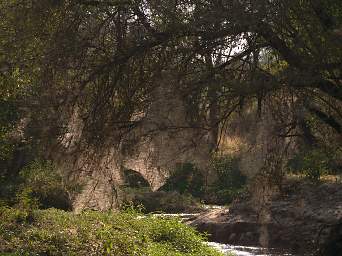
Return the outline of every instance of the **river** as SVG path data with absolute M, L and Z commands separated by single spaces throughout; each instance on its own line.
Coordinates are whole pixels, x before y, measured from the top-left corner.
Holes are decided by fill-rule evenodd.
M 213 242 L 208 242 L 207 244 L 212 247 L 228 255 L 241 256 L 262 256 L 260 255 L 267 256 L 293 256 L 295 255 L 280 250 L 278 249 L 267 248 L 267 249 L 259 247 L 236 246 L 226 244 L 222 244 Z
M 299 256 L 287 252 L 283 250 L 279 249 L 269 248 L 254 247 L 240 246 L 225 244 L 213 242 L 207 242 L 208 245 L 226 254 L 226 255 L 243 256 Z M 154 216 L 159 217 L 178 217 L 184 222 L 189 219 L 195 217 L 199 215 L 199 213 L 188 213 L 168 214 L 163 213 L 161 214 L 153 214 Z M 213 206 L 209 206 L 211 207 L 206 207 L 209 209 L 213 208 Z M 219 205 L 218 207 L 214 206 L 215 207 L 214 209 L 221 207 Z

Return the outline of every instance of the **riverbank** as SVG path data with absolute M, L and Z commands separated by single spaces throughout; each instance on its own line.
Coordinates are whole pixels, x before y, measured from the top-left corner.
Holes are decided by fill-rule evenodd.
M 322 246 L 327 240 L 333 227 L 342 220 L 342 183 L 326 183 L 318 185 L 314 184 L 292 181 L 286 183 L 283 188 L 283 193 L 277 197 L 273 199 L 269 207 L 270 211 L 270 217 L 268 222 L 261 224 L 258 220 L 258 214 L 252 209 L 250 201 L 236 202 L 229 208 L 221 209 L 216 209 L 203 213 L 188 221 L 187 224 L 191 225 L 201 232 L 206 232 L 210 234 L 210 241 L 233 245 L 256 246 L 260 246 L 260 238 L 261 232 L 267 231 L 269 247 L 286 249 L 301 255 L 314 251 Z

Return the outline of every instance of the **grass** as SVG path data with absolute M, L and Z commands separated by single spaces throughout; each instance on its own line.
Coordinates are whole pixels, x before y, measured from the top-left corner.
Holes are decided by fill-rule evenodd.
M 11 208 L 3 207 L 0 210 L 0 255 L 84 255 L 147 256 L 221 256 L 223 255 L 203 243 L 205 237 L 190 227 L 180 223 L 178 219 L 164 219 L 151 216 L 140 218 L 138 213 L 131 211 L 117 213 L 88 211 L 77 215 L 73 213 L 54 209 L 28 211 Z

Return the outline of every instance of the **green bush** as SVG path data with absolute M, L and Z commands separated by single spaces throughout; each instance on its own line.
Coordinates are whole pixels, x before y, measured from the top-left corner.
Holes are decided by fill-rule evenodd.
M 205 186 L 204 177 L 200 170 L 192 163 L 182 163 L 175 169 L 166 183 L 160 190 L 169 191 L 176 191 L 182 194 L 190 194 L 195 197 L 199 197 L 199 198 L 203 196 L 205 191 Z
M 139 190 L 134 192 L 135 193 L 125 200 L 126 203 L 132 203 L 136 207 L 143 206 L 143 212 L 148 213 L 154 212 L 177 213 L 181 213 L 188 212 L 186 213 L 195 212 L 199 212 L 203 210 L 200 203 L 198 199 L 195 198 L 189 194 L 181 194 L 176 191 L 172 191 L 168 192 L 164 191 L 149 192 Z
M 25 208 L 29 207 L 38 208 L 48 208 L 52 207 L 66 210 L 70 209 L 70 206 L 67 191 L 63 184 L 62 178 L 56 170 L 51 162 L 45 161 L 36 160 L 31 163 L 27 166 L 21 170 L 20 174 L 21 184 L 19 185 L 19 189 L 17 193 L 17 200 L 19 205 Z
M 50 161 L 36 160 L 31 162 L 19 171 L 17 175 L 11 174 L 0 176 L 0 205 L 9 205 L 11 206 L 16 205 L 22 208 L 30 208 L 34 209 L 39 208 L 46 208 L 53 207 L 68 210 L 70 207 L 67 191 L 63 184 L 62 179 Z
M 0 205 L 13 205 L 17 202 L 16 198 L 16 194 L 18 190 L 18 186 L 20 183 L 18 178 L 12 179 L 7 177 L 7 176 L 4 176 L 0 177 Z
M 1 88 L 0 97 L 0 201 L 3 201 L 0 204 L 8 204 L 11 198 L 13 197 L 15 188 L 12 183 L 13 183 L 9 178 L 12 174 L 9 167 L 12 163 L 13 166 L 13 157 L 17 146 L 17 142 L 12 141 L 10 138 L 10 134 L 15 132 L 15 124 L 19 117 L 19 115 L 14 102 L 14 99 L 5 93 L 4 88 Z M 2 78 L 0 73 L 0 86 Z M 16 161 L 15 165 L 19 164 Z
M 144 216 L 132 211 L 119 213 L 87 211 L 77 215 L 73 213 L 54 209 L 32 211 L 30 218 L 21 210 L 2 207 L 0 211 L 0 252 L 21 255 L 90 255 L 141 256 L 159 256 L 164 255 L 177 256 L 217 256 L 222 255 L 203 243 L 206 238 L 192 228 L 180 223 L 179 219 L 167 219 L 150 216 Z
M 14 129 L 15 123 L 18 120 L 19 116 L 17 108 L 14 103 L 14 99 L 1 97 L 1 92 L 0 94 L 0 168 L 6 161 L 6 160 L 10 158 L 13 152 L 14 148 L 13 142 L 12 144 L 7 135 Z
M 246 184 L 247 178 L 240 172 L 239 165 L 239 160 L 237 157 L 227 156 L 215 156 L 212 161 L 212 167 L 217 176 L 216 182 L 209 187 L 205 201 L 209 203 L 222 204 L 227 204 L 231 203 L 234 199 L 246 190 Z
M 287 165 L 289 172 L 296 174 L 303 175 L 310 180 L 315 182 L 319 181 L 322 175 L 328 174 L 332 173 L 331 164 L 332 160 L 331 158 L 331 154 L 320 149 L 313 149 L 309 150 L 303 150 L 297 153 L 293 158 L 289 160 Z
M 179 165 L 177 169 L 172 174 L 164 186 L 162 186 L 160 190 L 165 191 L 175 191 L 183 195 L 187 194 L 200 199 L 206 203 L 215 204 L 230 204 L 235 198 L 246 190 L 246 177 L 241 174 L 238 163 L 239 159 L 235 157 L 227 156 L 221 156 L 219 157 L 214 157 L 211 164 L 212 172 L 216 174 L 217 178 L 215 182 L 208 187 L 205 186 L 204 177 L 201 171 L 192 164 L 190 163 L 186 163 Z M 175 205 L 171 201 L 169 205 Z M 179 198 L 176 195 L 175 198 Z

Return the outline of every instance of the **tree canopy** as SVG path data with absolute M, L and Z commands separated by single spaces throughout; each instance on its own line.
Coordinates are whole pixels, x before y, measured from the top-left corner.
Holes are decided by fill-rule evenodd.
M 32 130 L 41 137 L 57 137 L 65 131 L 65 120 L 70 114 L 70 106 L 78 106 L 84 121 L 89 141 L 95 136 L 97 141 L 114 123 L 118 129 L 127 130 L 140 121 L 132 118 L 149 107 L 156 82 L 165 71 L 170 72 L 178 79 L 177 89 L 191 107 L 191 118 L 204 120 L 206 128 L 216 130 L 213 135 L 216 142 L 219 128 L 232 113 L 242 107 L 247 102 L 253 102 L 259 107 L 269 99 L 270 93 L 282 90 L 296 99 L 303 111 L 317 120 L 337 134 L 341 134 L 341 107 L 342 95 L 341 76 L 342 2 L 334 0 L 211 0 L 174 0 L 170 1 L 138 0 L 76 0 L 13 0 L 0 2 L 0 66 L 1 102 L 17 102 L 17 112 L 23 115 L 30 113 L 35 122 Z M 287 102 L 274 100 L 274 108 Z M 307 139 L 313 134 L 302 127 Z M 49 130 L 43 124 L 50 123 Z

